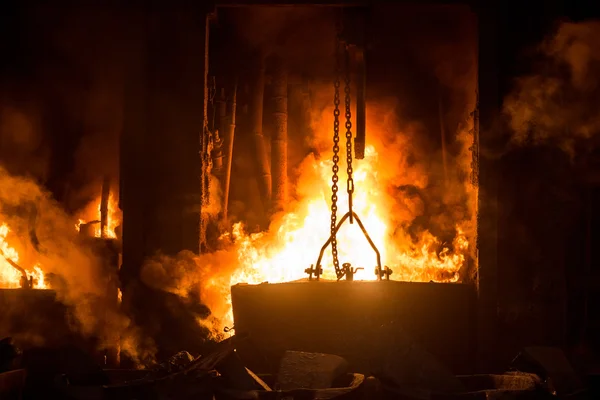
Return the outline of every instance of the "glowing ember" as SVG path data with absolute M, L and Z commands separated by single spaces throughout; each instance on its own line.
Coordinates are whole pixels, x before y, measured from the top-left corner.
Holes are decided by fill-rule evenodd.
M 77 230 L 80 230 L 80 226 L 87 223 L 94 222 L 94 236 L 97 237 L 116 238 L 117 236 L 115 230 L 121 222 L 121 213 L 116 200 L 112 194 L 109 196 L 108 207 L 108 217 L 107 226 L 104 235 L 101 234 L 101 227 L 100 223 L 101 215 L 101 197 L 99 197 L 87 206 L 80 215 L 78 222 L 75 226 Z
M 8 243 L 11 231 L 6 223 L 0 225 L 0 250 L 4 257 L 0 257 L 0 287 L 7 288 L 20 288 L 21 286 L 22 273 L 13 266 L 8 260 L 9 260 L 23 268 L 28 278 L 32 278 L 33 284 L 33 288 L 42 289 L 46 288 L 44 277 L 44 273 L 38 264 L 34 265 L 31 269 L 26 268 L 25 266 L 19 265 L 19 254 L 17 250 Z

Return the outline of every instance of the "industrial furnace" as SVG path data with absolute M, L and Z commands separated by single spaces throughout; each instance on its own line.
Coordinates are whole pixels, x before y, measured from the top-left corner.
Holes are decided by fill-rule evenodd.
M 478 184 L 477 17 L 469 7 L 457 5 L 373 5 L 366 7 L 219 7 L 209 20 L 207 128 L 203 137 L 203 253 L 225 248 L 235 255 L 223 258 L 221 268 L 230 269 L 231 301 L 234 329 L 251 335 L 249 343 L 240 345 L 239 353 L 254 370 L 272 373 L 285 349 L 342 354 L 358 372 L 370 371 L 365 356 L 375 328 L 406 330 L 418 343 L 459 373 L 473 370 L 476 349 L 477 209 Z M 230 222 L 239 221 L 230 232 L 211 238 L 209 225 L 225 216 Z M 199 255 L 199 269 L 210 262 L 208 256 Z M 215 305 L 207 287 L 204 294 L 209 307 Z M 234 59 L 245 60 L 243 69 L 231 63 Z M 219 200 L 214 194 L 218 188 L 227 195 Z M 213 214 L 214 201 L 220 202 L 220 212 Z M 223 238 L 232 243 L 223 248 Z

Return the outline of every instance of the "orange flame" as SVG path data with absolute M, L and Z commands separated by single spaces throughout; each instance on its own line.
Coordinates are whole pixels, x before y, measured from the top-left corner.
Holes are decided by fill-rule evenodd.
M 231 284 L 242 283 L 256 284 L 267 281 L 273 283 L 298 280 L 307 277 L 304 269 L 316 263 L 319 251 L 329 237 L 330 203 L 329 183 L 332 163 L 328 160 L 314 163 L 311 167 L 320 179 L 314 182 L 314 197 L 299 203 L 295 211 L 284 214 L 276 227 L 276 236 L 261 233 L 246 235 L 240 222 L 234 226 L 232 236 L 237 245 L 239 267 L 231 278 Z M 459 278 L 458 273 L 464 262 L 470 244 L 459 225 L 452 252 L 445 246 L 441 252 L 435 251 L 441 244 L 437 238 L 428 232 L 423 233 L 417 246 L 405 247 L 406 243 L 398 243 L 392 239 L 392 227 L 388 222 L 389 209 L 386 205 L 384 189 L 378 185 L 376 168 L 378 156 L 374 146 L 367 146 L 365 158 L 358 163 L 353 177 L 358 190 L 354 193 L 353 210 L 357 213 L 380 253 L 382 262 L 394 270 L 391 279 L 406 281 L 421 281 L 456 282 Z M 349 262 L 355 267 L 365 268 L 357 271 L 354 278 L 358 280 L 375 280 L 376 254 L 355 222 L 352 226 L 347 219 L 337 234 L 340 263 Z M 327 247 L 322 261 L 323 279 L 336 279 L 330 247 Z M 347 208 L 348 196 L 344 190 L 340 190 L 338 204 L 341 211 L 338 216 L 338 222 Z
M 392 269 L 391 280 L 429 282 L 457 282 L 460 278 L 459 273 L 469 257 L 470 243 L 474 236 L 472 218 L 469 214 L 454 219 L 456 234 L 452 243 L 442 243 L 440 239 L 427 230 L 420 232 L 416 240 L 407 234 L 402 224 L 413 220 L 420 212 L 401 211 L 399 194 L 391 193 L 390 188 L 407 183 L 423 188 L 427 186 L 427 175 L 424 170 L 414 170 L 399 154 L 410 139 L 405 138 L 399 143 L 393 138 L 391 144 L 375 136 L 383 128 L 370 126 L 370 143 L 366 146 L 365 158 L 354 163 L 354 180 L 356 189 L 353 198 L 353 210 L 360 218 L 381 256 L 381 264 Z M 219 322 L 207 321 L 215 333 L 233 322 L 229 288 L 238 283 L 258 284 L 263 282 L 276 283 L 308 278 L 305 269 L 316 263 L 321 248 L 330 236 L 331 196 L 331 151 L 322 151 L 320 160 L 313 156 L 308 156 L 299 167 L 300 175 L 296 190 L 299 200 L 290 206 L 288 211 L 275 216 L 268 232 L 246 234 L 242 223 L 235 224 L 231 232 L 223 235 L 222 239 L 233 243 L 234 258 L 233 273 L 221 272 L 201 278 L 202 301 L 210 307 Z M 340 264 L 348 262 L 354 267 L 364 268 L 355 273 L 354 280 L 375 280 L 376 255 L 357 224 L 350 224 L 348 220 L 341 227 L 337 235 Z M 338 222 L 348 209 L 345 167 L 341 162 L 338 198 Z M 330 247 L 327 247 L 322 260 L 323 279 L 336 279 Z M 473 202 L 476 191 L 467 180 L 456 178 L 447 186 L 458 184 L 467 195 L 469 203 Z M 470 151 L 465 151 L 458 155 L 455 161 L 456 176 L 461 176 L 466 165 L 470 165 Z M 201 255 L 198 261 L 200 268 L 211 269 L 214 262 L 210 255 Z M 477 206 L 468 204 L 467 208 L 472 212 Z M 226 262 L 226 256 L 221 254 L 221 263 Z M 471 144 L 467 141 L 463 144 L 467 148 Z
M 7 224 L 3 223 L 0 227 L 0 250 L 4 257 L 0 257 L 0 287 L 5 288 L 20 288 L 22 275 L 16 268 L 11 265 L 7 258 L 16 264 L 19 264 L 19 252 L 8 243 L 8 238 L 11 232 L 11 231 Z M 31 277 L 33 281 L 33 288 L 39 289 L 43 289 L 47 288 L 44 273 L 38 263 L 30 269 L 21 266 L 25 271 L 28 277 Z
M 476 261 L 472 245 L 476 232 L 475 225 L 477 189 L 470 182 L 473 122 L 471 118 L 458 128 L 452 153 L 447 154 L 451 167 L 444 179 L 440 154 L 429 154 L 418 146 L 422 139 L 422 126 L 408 125 L 401 131 L 394 109 L 376 104 L 367 122 L 368 142 L 364 159 L 354 162 L 354 180 L 353 211 L 359 216 L 381 257 L 381 265 L 389 267 L 393 272 L 391 280 L 429 282 L 458 282 Z M 284 211 L 272 217 L 269 231 L 249 234 L 241 223 L 234 224 L 231 231 L 221 236 L 222 246 L 217 252 L 198 255 L 193 262 L 185 251 L 176 259 L 159 257 L 146 263 L 142 270 L 142 277 L 147 284 L 184 296 L 199 292 L 190 290 L 199 285 L 200 301 L 212 311 L 211 317 L 199 322 L 217 335 L 222 335 L 223 328 L 233 322 L 230 293 L 230 286 L 240 283 L 256 284 L 288 282 L 308 278 L 305 270 L 316 263 L 320 250 L 330 236 L 332 155 L 330 134 L 331 109 L 324 109 L 321 118 L 315 122 L 312 148 L 319 150 L 299 164 L 293 199 Z M 351 224 L 347 220 L 337 233 L 339 261 L 360 269 L 354 275 L 354 280 L 376 280 L 377 257 L 357 223 Z M 348 210 L 345 162 L 340 162 L 337 222 Z M 330 246 L 324 252 L 321 264 L 323 271 L 322 279 L 336 279 Z M 431 202 L 444 206 L 430 212 L 425 207 L 425 200 L 430 198 Z M 444 239 L 432 232 L 433 228 L 441 229 Z M 445 179 L 442 185 L 429 180 Z M 420 216 L 425 222 L 416 221 Z
M 110 194 L 108 204 L 108 221 L 104 236 L 108 238 L 116 238 L 117 236 L 115 230 L 121 222 L 121 213 L 116 200 L 112 194 Z M 80 230 L 80 226 L 89 222 L 96 221 L 100 221 L 101 217 L 101 198 L 100 196 L 90 203 L 85 208 L 79 217 L 78 222 L 75 226 L 77 230 Z M 103 236 L 101 230 L 100 222 L 97 222 L 94 227 L 94 236 L 99 237 Z

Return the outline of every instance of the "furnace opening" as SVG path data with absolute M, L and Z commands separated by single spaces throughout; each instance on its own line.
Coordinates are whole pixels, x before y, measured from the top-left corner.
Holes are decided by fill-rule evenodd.
M 353 211 L 359 216 L 381 257 L 381 264 L 391 270 L 391 280 L 419 282 L 472 282 L 476 276 L 478 111 L 477 106 L 477 51 L 476 16 L 465 6 L 433 6 L 384 5 L 371 7 L 370 11 L 321 7 L 219 7 L 210 22 L 208 59 L 207 124 L 203 138 L 202 254 L 194 260 L 197 268 L 170 268 L 178 272 L 165 278 L 161 271 L 168 261 L 148 262 L 142 272 L 145 283 L 187 296 L 197 292 L 219 322 L 232 323 L 228 289 L 238 283 L 285 282 L 308 279 L 311 266 L 315 265 L 321 248 L 331 234 L 332 179 L 334 135 L 334 97 L 336 76 L 336 43 L 342 31 L 342 49 L 349 48 L 349 75 L 343 67 L 337 74 L 340 84 L 340 114 L 337 223 L 348 210 L 346 128 L 346 79 L 349 84 L 353 179 Z M 355 280 L 376 280 L 377 255 L 357 224 L 346 221 L 336 235 L 340 265 L 349 264 Z M 361 67 L 365 69 L 366 107 L 366 138 L 363 158 L 356 156 L 357 118 L 360 114 Z M 323 252 L 321 279 L 336 280 L 331 245 Z M 186 263 L 185 255 L 173 264 Z M 364 64 L 356 53 L 364 51 Z

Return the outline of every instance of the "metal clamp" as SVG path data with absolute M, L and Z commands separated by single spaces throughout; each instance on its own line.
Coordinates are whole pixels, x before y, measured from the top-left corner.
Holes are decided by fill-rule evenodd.
M 355 273 L 359 270 L 363 270 L 365 268 L 360 267 L 356 268 L 352 268 L 351 264 L 349 263 L 344 263 L 343 266 L 342 264 L 345 275 L 347 281 L 353 281 Z
M 373 242 L 359 217 L 353 211 L 349 211 L 340 220 L 332 234 L 321 248 L 316 264 L 312 265 L 304 271 L 309 275 L 309 280 L 313 280 L 313 276 L 314 274 L 314 279 L 318 281 L 323 271 L 321 265 L 323 255 L 326 249 L 330 244 L 344 222 L 351 216 L 358 224 L 368 242 L 376 254 L 376 258 L 377 264 L 375 272 L 377 276 L 377 280 L 381 280 L 385 276 L 389 281 L 389 275 L 391 274 L 391 270 L 386 266 L 384 271 L 381 265 L 381 258 L 380 253 L 376 246 Z M 345 276 L 350 268 L 344 268 L 339 274 L 336 270 L 337 279 L 338 281 Z
M 394 272 L 387 266 L 382 267 L 384 268 L 380 268 L 380 267 L 375 269 L 375 274 L 378 275 L 378 280 L 382 280 L 384 279 L 389 281 L 390 275 Z

